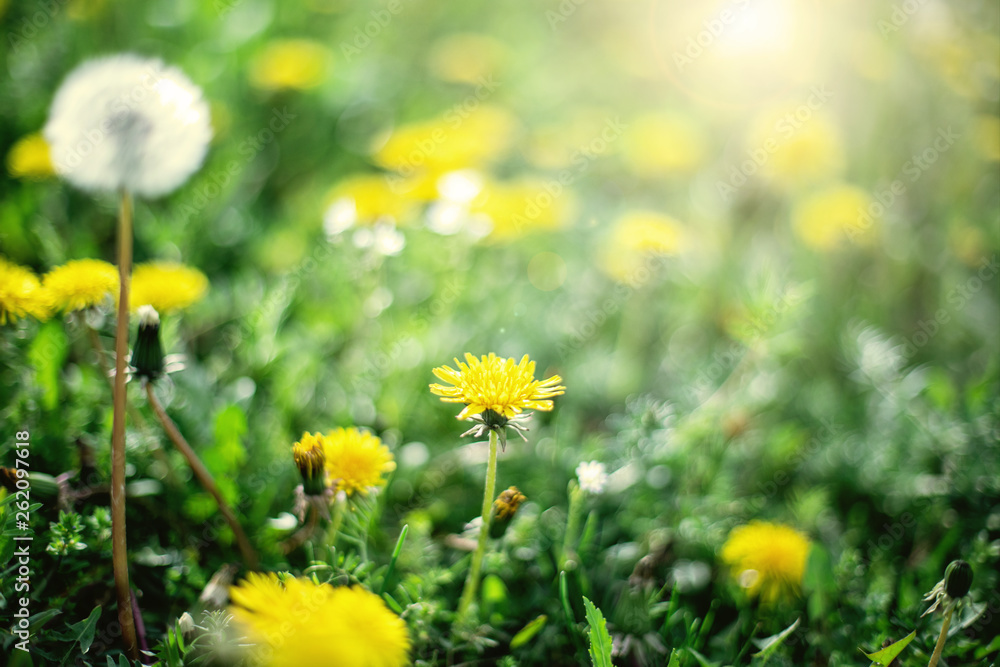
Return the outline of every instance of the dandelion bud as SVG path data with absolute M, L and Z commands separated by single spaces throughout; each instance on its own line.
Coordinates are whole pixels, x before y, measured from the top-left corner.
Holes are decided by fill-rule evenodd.
M 326 483 L 325 468 L 326 460 L 323 436 L 319 434 L 311 434 L 307 432 L 303 434 L 302 440 L 293 444 L 293 454 L 294 460 L 303 478 L 304 484 L 304 491 L 307 496 L 313 496 L 324 495 L 326 491 Z
M 490 525 L 490 537 L 494 538 L 498 538 L 502 536 L 522 503 L 527 499 L 525 495 L 521 493 L 516 486 L 511 486 L 500 494 L 494 502 L 493 507 L 493 514 L 492 521 Z
M 164 356 L 159 335 L 159 317 L 157 311 L 149 306 L 144 306 L 139 309 L 139 321 L 136 344 L 131 359 L 131 364 L 135 369 L 135 375 L 153 381 L 162 375 L 164 370 Z
M 958 599 L 963 597 L 969 593 L 973 579 L 973 571 L 970 565 L 964 560 L 955 560 L 950 563 L 947 568 L 945 574 L 945 590 L 948 596 L 954 599 Z

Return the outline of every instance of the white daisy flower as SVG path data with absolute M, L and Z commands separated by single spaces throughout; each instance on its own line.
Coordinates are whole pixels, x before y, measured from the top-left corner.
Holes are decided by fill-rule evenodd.
M 73 185 L 85 190 L 124 190 L 148 198 L 164 195 L 177 188 L 201 165 L 212 135 L 209 110 L 200 90 L 177 68 L 165 66 L 161 60 L 122 54 L 86 61 L 68 75 L 56 94 L 44 132 L 56 171 Z
M 604 464 L 597 461 L 580 463 L 576 469 L 576 473 L 582 490 L 595 494 L 599 494 L 603 492 L 608 481 L 608 476 Z

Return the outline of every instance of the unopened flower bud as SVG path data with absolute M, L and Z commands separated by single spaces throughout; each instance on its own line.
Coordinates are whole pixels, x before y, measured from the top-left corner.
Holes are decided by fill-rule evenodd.
M 954 599 L 958 599 L 967 595 L 971 587 L 973 579 L 973 571 L 970 565 L 964 560 L 955 560 L 950 563 L 947 568 L 945 574 L 945 590 L 948 596 Z
M 138 309 L 139 322 L 136 343 L 131 360 L 131 364 L 135 369 L 135 376 L 154 380 L 161 376 L 164 370 L 164 357 L 159 335 L 159 317 L 157 311 L 150 306 L 143 306 Z

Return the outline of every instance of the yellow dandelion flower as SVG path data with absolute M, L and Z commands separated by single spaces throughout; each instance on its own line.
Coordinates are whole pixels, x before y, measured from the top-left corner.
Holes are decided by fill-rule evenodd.
M 356 224 L 370 224 L 385 219 L 390 219 L 396 224 L 408 222 L 416 212 L 416 201 L 403 190 L 407 189 L 395 176 L 379 174 L 360 174 L 343 179 L 328 192 L 326 199 L 325 228 L 328 233 L 337 233 Z
M 309 89 L 320 85 L 326 77 L 330 55 L 328 50 L 321 44 L 310 40 L 294 39 L 272 42 L 260 53 L 253 60 L 250 67 L 250 81 L 255 87 L 266 90 L 295 89 Z
M 15 143 L 8 153 L 7 158 L 8 171 L 14 177 L 19 178 L 38 179 L 51 176 L 55 173 L 48 144 L 40 133 L 33 133 L 22 138 Z
M 398 127 L 374 149 L 373 160 L 381 166 L 399 172 L 404 176 L 411 176 L 426 170 L 437 173 L 478 166 L 495 160 L 503 156 L 509 148 L 516 128 L 516 121 L 510 112 L 500 107 L 483 105 L 473 109 L 452 109 L 439 117 Z
M 504 43 L 486 35 L 471 33 L 456 33 L 440 39 L 433 44 L 428 59 L 429 70 L 436 76 L 445 81 L 471 84 L 486 85 L 490 84 L 490 77 L 495 73 L 506 56 L 507 48 Z
M 556 375 L 542 381 L 534 380 L 535 363 L 525 354 L 518 363 L 512 358 L 500 358 L 493 353 L 477 358 L 466 352 L 466 364 L 455 359 L 457 370 L 446 365 L 432 370 L 439 379 L 452 385 L 430 384 L 430 390 L 444 402 L 466 404 L 456 419 L 462 420 L 490 411 L 496 415 L 508 419 L 513 418 L 524 410 L 552 411 L 553 407 L 552 397 L 564 394 L 565 387 L 560 385 L 562 378 Z
M 100 260 L 90 259 L 70 261 L 63 265 L 53 269 L 45 275 L 43 284 L 50 294 L 54 308 L 68 312 L 85 309 L 114 299 L 119 289 L 119 276 L 117 268 L 111 264 Z
M 307 578 L 288 578 L 282 583 L 276 574 L 250 573 L 244 581 L 229 589 L 233 605 L 228 609 L 253 645 L 250 651 L 263 667 L 305 667 L 320 666 L 353 667 L 402 667 L 407 664 L 411 643 L 405 622 L 390 611 L 380 597 L 360 587 L 334 587 L 329 584 L 317 584 Z
M 396 469 L 396 465 L 392 454 L 379 438 L 368 432 L 353 427 L 333 429 L 323 437 L 326 460 L 326 470 L 335 491 L 344 491 L 348 496 L 355 493 L 366 494 L 369 488 L 384 486 L 386 481 L 383 475 Z
M 703 162 L 706 151 L 706 140 L 702 128 L 689 118 L 674 114 L 652 113 L 638 117 L 629 124 L 624 133 L 621 146 L 626 164 L 637 174 L 644 176 L 654 176 L 689 173 Z
M 299 441 L 293 444 L 293 458 L 304 480 L 304 490 L 307 495 L 322 495 L 326 489 L 326 445 L 325 440 L 321 434 L 313 434 L 306 432 Z
M 150 305 L 161 314 L 186 308 L 201 299 L 207 290 L 208 282 L 206 276 L 196 269 L 181 264 L 165 262 L 136 265 L 133 271 L 130 298 L 130 308 L 134 311 L 144 305 Z
M 721 551 L 721 557 L 743 588 L 752 596 L 760 596 L 765 603 L 770 603 L 782 598 L 796 595 L 801 585 L 811 544 L 805 535 L 785 525 L 758 521 L 754 521 L 732 530 Z
M 29 316 L 42 320 L 47 319 L 51 312 L 51 298 L 35 274 L 29 269 L 0 258 L 0 325 Z
M 802 113 L 802 105 L 770 109 L 757 117 L 746 139 L 746 149 L 741 169 L 748 174 L 755 173 L 759 166 L 760 174 L 774 187 L 785 190 L 792 190 L 833 178 L 842 171 L 845 158 L 841 139 L 835 125 L 819 112 Z
M 618 218 L 613 225 L 612 231 L 599 256 L 599 265 L 608 276 L 622 283 L 637 286 L 649 280 L 648 267 L 644 270 L 644 266 L 650 257 L 670 255 L 677 253 L 682 247 L 682 225 L 674 218 L 654 211 L 642 210 L 628 211 Z
M 533 232 L 562 228 L 572 216 L 575 206 L 575 199 L 572 192 L 558 184 L 558 189 L 553 188 L 552 182 L 537 178 L 523 178 L 510 182 L 494 182 L 485 184 L 479 194 L 470 202 L 469 211 L 473 214 L 486 216 L 491 224 L 490 238 L 503 240 L 518 238 Z
M 792 212 L 792 222 L 795 233 L 808 245 L 819 250 L 829 250 L 846 241 L 861 243 L 870 242 L 881 205 L 873 206 L 869 194 L 858 187 L 844 184 L 838 184 L 807 196 L 796 204 Z

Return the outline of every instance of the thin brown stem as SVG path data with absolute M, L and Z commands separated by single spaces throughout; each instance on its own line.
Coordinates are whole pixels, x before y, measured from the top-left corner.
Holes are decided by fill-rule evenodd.
M 118 223 L 118 263 L 120 278 L 120 287 L 115 347 L 116 353 L 115 375 L 113 393 L 113 419 L 111 453 L 111 485 L 110 492 L 112 523 L 112 560 L 119 619 L 125 652 L 133 660 L 138 660 L 139 656 L 129 581 L 126 532 L 125 470 L 126 464 L 125 422 L 127 405 L 126 391 L 129 321 L 129 294 L 132 252 L 132 204 L 130 194 L 122 191 Z
M 243 559 L 248 569 L 253 570 L 258 569 L 258 557 L 242 527 L 215 483 L 213 478 L 196 453 L 183 436 L 175 424 L 166 413 L 155 393 L 153 383 L 146 382 L 146 391 L 149 403 L 169 438 L 184 457 L 195 476 L 201 484 L 214 498 L 222 514 L 233 531 Z

